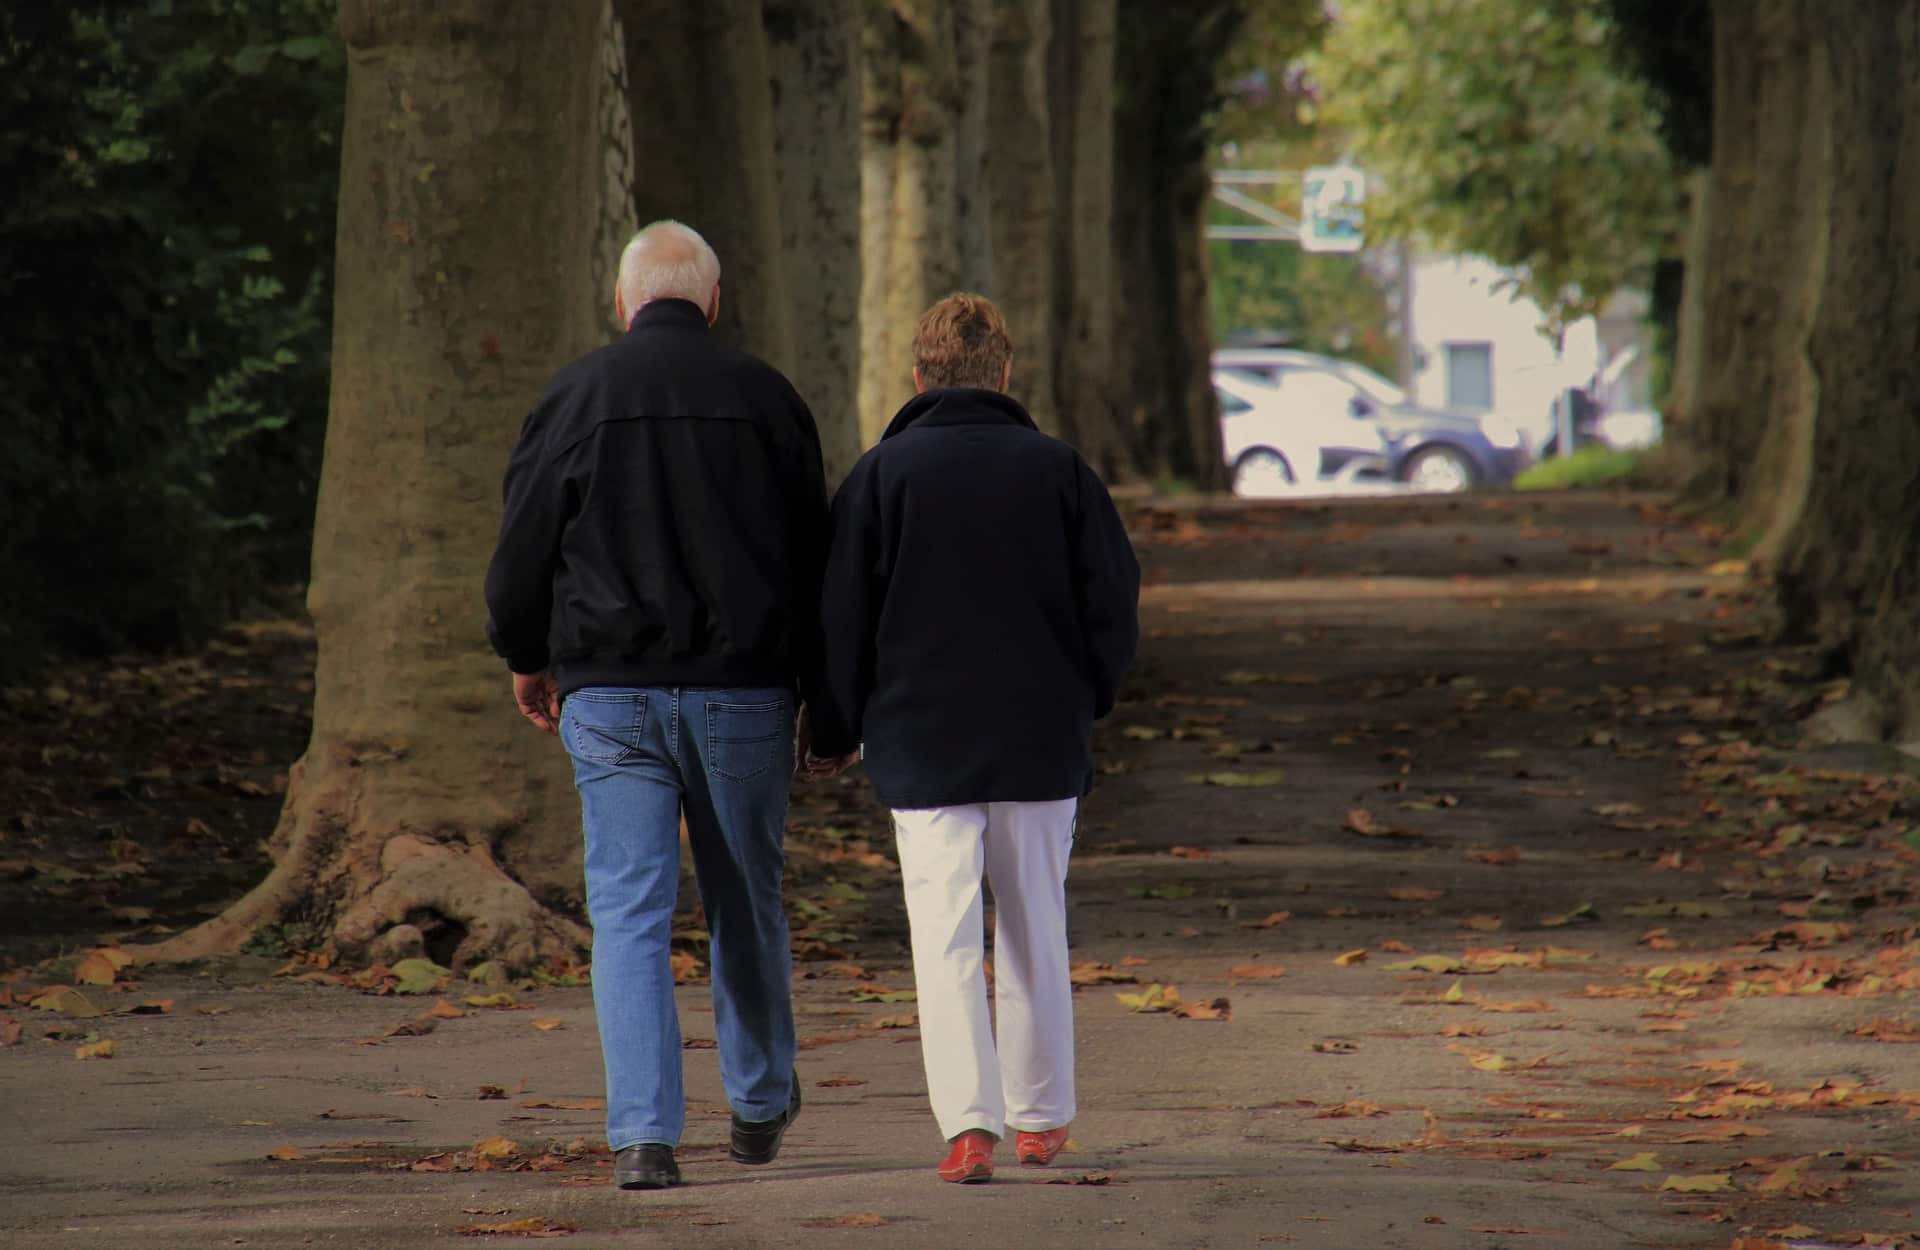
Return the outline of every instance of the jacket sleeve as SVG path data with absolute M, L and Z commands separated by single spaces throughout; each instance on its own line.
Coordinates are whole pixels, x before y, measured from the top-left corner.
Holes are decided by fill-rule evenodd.
M 1080 509 L 1074 544 L 1074 569 L 1087 654 L 1095 693 L 1095 718 L 1103 718 L 1114 708 L 1121 682 L 1137 650 L 1140 570 L 1126 530 L 1106 488 L 1083 460 L 1076 457 Z
M 552 389 L 526 420 L 505 474 L 503 514 L 499 538 L 485 577 L 485 596 L 489 613 L 487 632 L 493 648 L 515 673 L 536 673 L 546 669 L 550 661 L 548 641 L 554 580 L 562 531 L 567 519 L 566 487 L 548 457 L 546 432 L 559 399 Z
M 855 466 L 837 492 L 832 505 L 832 540 L 823 589 L 821 612 L 826 648 L 828 686 L 852 743 L 863 740 L 865 706 L 873 691 L 877 620 L 885 589 L 879 572 L 881 537 L 870 461 L 864 459 Z
M 797 393 L 791 395 L 798 440 L 790 446 L 785 469 L 794 587 L 794 657 L 797 683 L 808 712 L 814 753 L 825 757 L 849 754 L 857 743 L 829 689 L 820 608 L 830 537 L 830 524 L 821 448 L 816 425 L 810 411 Z

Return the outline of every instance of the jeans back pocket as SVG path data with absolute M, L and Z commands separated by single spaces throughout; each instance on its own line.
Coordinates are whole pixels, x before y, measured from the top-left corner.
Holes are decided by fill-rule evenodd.
M 598 693 L 590 690 L 573 692 L 565 699 L 560 728 L 561 741 L 570 754 L 581 760 L 603 764 L 629 763 L 639 753 L 646 720 L 647 695 L 639 693 Z
M 784 701 L 748 703 L 709 702 L 707 706 L 708 768 L 715 776 L 736 781 L 750 780 L 766 772 L 774 763 L 790 734 L 788 704 Z

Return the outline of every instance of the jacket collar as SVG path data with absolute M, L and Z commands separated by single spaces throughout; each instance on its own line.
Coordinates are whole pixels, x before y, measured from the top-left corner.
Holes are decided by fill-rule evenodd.
M 962 425 L 1005 425 L 1036 429 L 1036 424 L 1021 404 L 1005 394 L 988 389 L 956 387 L 930 389 L 916 396 L 900 409 L 881 436 L 883 441 L 900 433 L 912 426 L 931 427 Z
M 650 301 L 642 305 L 634 314 L 629 324 L 629 332 L 650 328 L 665 327 L 709 329 L 705 313 L 691 301 L 675 298 L 664 298 Z

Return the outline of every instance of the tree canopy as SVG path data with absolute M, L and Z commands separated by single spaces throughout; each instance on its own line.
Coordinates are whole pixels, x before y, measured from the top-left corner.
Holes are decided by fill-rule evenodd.
M 1370 222 L 1391 233 L 1414 234 L 1442 249 L 1479 255 L 1522 272 L 1522 287 L 1560 323 L 1596 309 L 1617 286 L 1646 281 L 1653 261 L 1680 223 L 1680 186 L 1645 85 L 1614 56 L 1612 21 L 1605 0 L 1347 0 L 1311 67 L 1324 94 L 1325 120 L 1353 137 L 1357 159 L 1385 185 L 1369 205 Z

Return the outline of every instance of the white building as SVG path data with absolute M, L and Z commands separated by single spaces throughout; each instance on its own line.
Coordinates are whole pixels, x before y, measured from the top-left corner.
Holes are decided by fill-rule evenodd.
M 1542 330 L 1547 320 L 1541 307 L 1519 293 L 1509 271 L 1478 257 L 1434 257 L 1417 258 L 1413 264 L 1412 319 L 1416 370 L 1410 391 L 1421 405 L 1498 411 L 1528 435 L 1530 445 L 1538 449 L 1552 433 L 1555 401 L 1569 388 L 1588 386 L 1613 363 L 1615 379 L 1601 398 L 1616 411 L 1647 409 L 1646 352 L 1642 344 L 1645 297 L 1627 291 L 1616 297 L 1598 318 L 1585 318 L 1569 326 L 1558 345 Z

